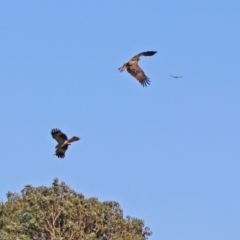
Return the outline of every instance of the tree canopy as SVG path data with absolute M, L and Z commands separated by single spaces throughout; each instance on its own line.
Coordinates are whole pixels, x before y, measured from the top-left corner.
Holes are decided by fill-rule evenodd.
M 112 240 L 116 239 L 121 240 L 146 240 L 151 234 L 150 228 L 144 226 L 143 220 L 133 218 L 128 216 L 124 218 L 122 209 L 120 207 L 119 203 L 111 201 L 101 202 L 96 198 L 86 198 L 81 194 L 74 191 L 63 182 L 59 182 L 58 179 L 54 179 L 51 187 L 34 187 L 30 185 L 25 186 L 20 194 L 7 192 L 7 201 L 0 204 L 0 239 L 3 240 L 82 240 Z

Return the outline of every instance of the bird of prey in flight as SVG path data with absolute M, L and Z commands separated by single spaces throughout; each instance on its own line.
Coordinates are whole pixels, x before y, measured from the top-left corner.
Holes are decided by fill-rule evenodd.
M 182 76 L 176 76 L 170 75 L 171 77 L 176 78 L 182 78 Z
M 55 148 L 56 148 L 55 153 L 55 155 L 59 158 L 63 158 L 65 157 L 65 153 L 68 148 L 68 145 L 72 145 L 69 143 L 80 140 L 80 138 L 75 136 L 70 139 L 67 138 L 66 134 L 62 133 L 59 129 L 52 129 L 51 132 L 52 137 L 58 142 L 58 143 Z
M 139 54 L 135 56 L 128 62 L 124 64 L 123 65 L 123 66 L 118 69 L 121 72 L 123 72 L 126 68 L 128 72 L 129 73 L 138 80 L 143 87 L 150 85 L 150 79 L 146 76 L 144 72 L 138 65 L 138 61 L 139 61 L 141 56 L 153 56 L 158 51 L 147 51 L 145 52 L 139 53 Z

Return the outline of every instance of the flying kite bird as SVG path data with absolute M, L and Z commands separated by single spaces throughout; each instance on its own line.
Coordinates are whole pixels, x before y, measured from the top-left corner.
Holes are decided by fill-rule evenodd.
M 80 140 L 80 138 L 75 136 L 70 139 L 67 138 L 66 134 L 62 133 L 59 129 L 52 129 L 51 133 L 53 138 L 54 138 L 58 143 L 55 148 L 56 148 L 55 155 L 59 158 L 63 158 L 65 157 L 65 153 L 68 148 L 68 145 L 72 145 L 69 143 Z
M 182 78 L 182 76 L 176 76 L 170 75 L 171 77 L 176 78 Z
M 150 79 L 146 76 L 144 72 L 138 65 L 138 61 L 139 61 L 141 56 L 153 56 L 158 51 L 148 51 L 140 53 L 139 54 L 133 57 L 130 61 L 126 63 L 121 67 L 118 70 L 121 72 L 123 72 L 126 68 L 128 72 L 129 73 L 138 80 L 143 87 L 150 85 Z

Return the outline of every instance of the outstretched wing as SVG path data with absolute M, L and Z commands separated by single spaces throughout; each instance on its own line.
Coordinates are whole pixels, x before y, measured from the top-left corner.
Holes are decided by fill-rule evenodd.
M 60 147 L 56 149 L 55 154 L 58 158 L 64 158 L 65 157 L 65 153 L 68 148 L 68 145 L 64 145 L 63 147 Z
M 123 66 L 117 69 L 121 72 L 125 70 L 127 68 L 128 68 L 129 65 L 137 64 L 137 63 L 139 60 L 141 56 L 152 56 L 158 52 L 156 51 L 145 51 L 147 52 L 143 52 L 138 54 L 132 58 L 131 59 L 128 63 L 123 64 Z
M 133 57 L 130 61 L 137 60 L 138 61 L 141 56 L 152 56 L 158 52 L 156 51 L 148 51 L 140 53 Z
M 67 141 L 69 142 L 69 143 L 80 140 L 80 138 L 75 136 L 73 137 Z
M 146 85 L 150 85 L 150 80 L 145 74 L 143 70 L 137 65 L 132 65 L 134 66 L 130 66 L 127 70 L 130 74 L 138 80 L 143 87 L 148 86 Z
M 51 133 L 53 138 L 57 141 L 59 145 L 63 144 L 67 139 L 67 138 L 66 134 L 62 133 L 60 130 L 55 128 L 56 129 L 52 129 Z

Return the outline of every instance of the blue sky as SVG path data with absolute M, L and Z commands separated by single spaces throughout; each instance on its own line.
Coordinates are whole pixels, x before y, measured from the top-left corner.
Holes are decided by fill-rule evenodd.
M 83 1 L 9 1 L 0 2 L 0 89 L 1 133 L 2 139 L 0 155 L 1 162 L 0 175 L 0 198 L 5 200 L 7 191 L 18 192 L 27 184 L 49 186 L 56 177 L 87 197 L 98 197 L 100 201 L 111 200 L 121 203 L 124 214 L 143 219 L 153 232 L 151 240 L 217 240 L 240 239 L 240 194 L 239 190 L 240 144 L 240 73 L 239 69 L 240 55 L 240 4 L 238 0 L 206 1 Z M 140 52 L 149 50 L 159 51 L 155 56 L 141 58 L 139 64 L 151 80 L 151 86 L 144 88 L 126 72 L 118 73 L 117 68 Z M 74 135 L 81 137 L 81 141 L 71 145 L 64 160 L 57 159 L 53 154 L 56 143 L 50 134 L 51 128 L 59 128 L 70 137 Z M 168 74 L 183 75 L 183 79 L 173 79 Z

